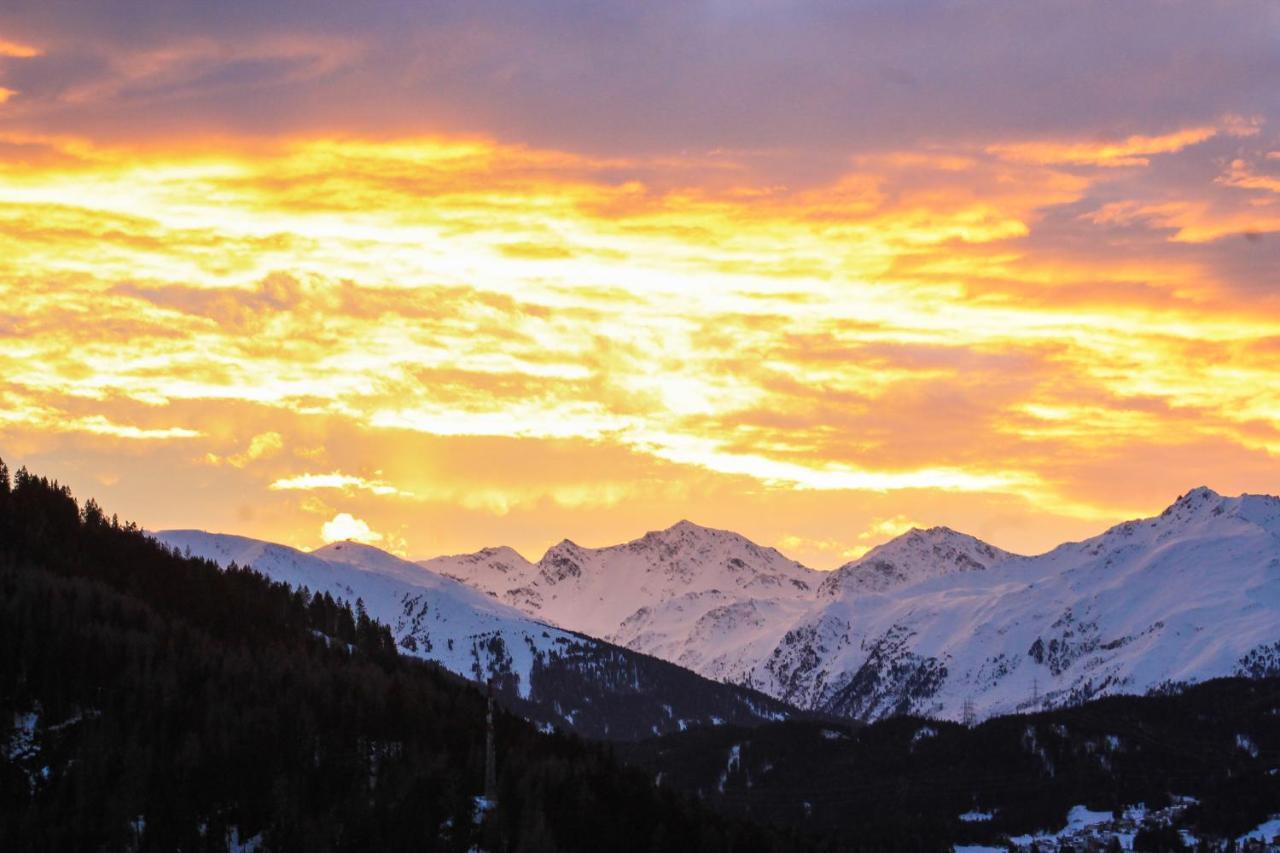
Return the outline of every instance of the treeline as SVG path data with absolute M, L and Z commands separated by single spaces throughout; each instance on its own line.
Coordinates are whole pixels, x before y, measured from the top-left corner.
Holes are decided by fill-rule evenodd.
M 620 850 L 784 851 L 810 848 L 793 832 L 767 831 L 715 814 L 686 796 L 653 786 L 651 776 L 620 767 L 607 749 L 561 735 L 540 735 L 521 719 L 499 712 L 497 723 L 499 794 L 493 809 L 476 809 L 483 778 L 485 697 L 472 685 L 425 663 L 398 655 L 388 630 L 348 604 L 271 582 L 259 574 L 174 554 L 88 500 L 81 508 L 65 487 L 22 470 L 11 478 L 0 461 L 0 850 L 228 850 L 253 838 L 262 850 Z
M 270 581 L 255 572 L 232 565 L 224 573 L 211 561 L 177 558 L 143 534 L 135 524 L 108 517 L 91 498 L 80 508 L 67 488 L 19 469 L 10 482 L 6 466 L 0 459 L 0 541 L 4 559 L 13 564 L 38 565 L 42 570 L 64 577 L 88 577 L 135 596 L 163 614 L 180 614 L 185 621 L 219 639 L 255 643 L 291 637 L 306 629 L 322 633 L 337 641 L 352 645 L 373 658 L 385 660 L 397 655 L 390 629 L 368 618 L 359 604 L 355 613 L 346 603 Z
M 1280 812 L 1280 679 L 1221 679 L 1156 696 L 1118 696 L 1037 714 L 996 717 L 971 729 L 953 722 L 901 717 L 854 729 L 831 724 L 793 722 L 748 729 L 705 729 L 622 747 L 628 759 L 677 789 L 696 792 L 728 814 L 749 815 L 759 821 L 832 833 L 852 847 L 941 850 L 956 842 L 1001 845 L 1006 837 L 1062 829 L 1073 805 L 1118 813 L 1139 803 L 1154 811 L 1189 796 L 1199 801 L 1183 812 L 1176 827 L 1149 826 L 1140 836 L 1148 850 L 1182 850 L 1176 829 L 1185 829 L 1211 850 L 1235 849 L 1231 841 Z M 981 820 L 961 820 L 967 812 L 983 815 Z

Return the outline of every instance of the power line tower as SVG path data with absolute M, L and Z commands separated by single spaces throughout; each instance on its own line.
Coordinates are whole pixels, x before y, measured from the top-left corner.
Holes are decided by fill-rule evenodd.
M 1040 695 L 1038 685 L 1038 677 L 1033 678 L 1033 693 L 1031 706 L 1033 710 L 1039 710 L 1041 703 Z
M 973 728 L 976 724 L 977 720 L 972 698 L 966 698 L 963 703 L 962 710 L 962 724 L 969 728 Z
M 488 682 L 488 696 L 486 722 L 486 758 L 484 792 L 485 799 L 491 804 L 496 802 L 497 793 L 496 770 L 496 749 L 494 723 L 495 705 L 493 680 Z

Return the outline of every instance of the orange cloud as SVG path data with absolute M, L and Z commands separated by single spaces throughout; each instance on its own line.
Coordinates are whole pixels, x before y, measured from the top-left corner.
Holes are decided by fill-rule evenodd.
M 118 99 L 133 101 L 172 101 L 190 97 L 206 97 L 220 92 L 262 89 L 323 77 L 355 59 L 361 50 L 357 43 L 339 38 L 292 35 L 251 37 L 235 41 L 194 38 L 169 43 L 157 48 L 105 56 L 107 69 L 92 80 L 71 87 L 61 94 L 62 103 L 90 105 Z M 264 73 L 255 74 L 252 83 L 227 81 L 228 71 L 251 66 L 271 69 Z
M 41 55 L 42 51 L 36 47 L 11 40 L 6 40 L 0 37 L 0 57 L 23 58 L 29 58 Z
M 1108 167 L 1141 166 L 1149 165 L 1151 156 L 1176 152 L 1213 138 L 1225 129 L 1216 126 L 1203 126 L 1184 129 L 1158 136 L 1132 135 L 1117 141 L 1035 141 L 997 144 L 988 146 L 987 151 L 1007 160 L 1046 165 L 1084 165 Z M 1234 135 L 1253 133 L 1257 130 L 1233 120 L 1226 125 L 1226 130 Z
M 377 495 L 387 496 L 392 495 L 411 496 L 411 493 L 405 492 L 385 482 L 367 480 L 361 477 L 334 472 L 329 474 L 304 474 L 275 480 L 268 488 L 272 490 L 314 490 L 318 489 L 361 490 Z

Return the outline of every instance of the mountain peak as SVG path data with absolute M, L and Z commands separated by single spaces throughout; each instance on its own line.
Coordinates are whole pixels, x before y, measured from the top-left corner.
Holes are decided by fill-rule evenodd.
M 568 538 L 564 538 L 547 550 L 542 559 L 544 561 L 554 556 L 566 553 L 574 554 L 583 552 L 584 548 Z
M 380 549 L 368 544 L 351 539 L 328 543 L 314 550 L 310 553 L 317 555 L 331 554 L 345 550 L 349 552 L 360 553 L 378 552 L 385 553 Z
M 683 519 L 665 529 L 647 532 L 639 541 L 657 539 L 670 540 L 674 538 L 706 538 L 723 535 L 737 535 L 730 532 L 707 527 L 685 519 Z
M 419 584 L 429 574 L 424 568 L 375 546 L 351 540 L 345 540 L 328 544 L 310 552 L 310 555 L 329 562 L 347 565 L 360 570 L 397 578 L 410 583 Z
M 974 538 L 946 526 L 935 526 L 927 528 L 913 527 L 888 542 L 890 543 L 899 539 L 925 538 L 935 540 L 957 537 Z
M 1186 505 L 1193 505 L 1199 502 L 1215 499 L 1221 499 L 1221 495 L 1207 486 L 1203 485 L 1192 489 L 1184 495 L 1180 496 L 1176 503 Z
M 944 526 L 937 526 L 926 529 L 913 528 L 878 546 L 834 571 L 822 584 L 819 591 L 820 596 L 836 597 L 848 593 L 880 592 L 935 577 L 962 572 L 985 570 L 1014 556 L 972 536 Z
M 941 543 L 951 543 L 985 552 L 1004 553 L 975 537 L 946 526 L 936 526 L 928 528 L 915 527 L 877 546 L 863 556 L 850 563 L 858 563 L 866 560 L 874 555 L 884 556 L 923 547 L 930 548 Z
M 786 564 L 784 571 L 794 574 L 796 570 L 805 576 L 814 571 L 788 558 L 772 547 L 759 545 L 743 535 L 731 530 L 709 527 L 683 519 L 664 530 L 650 531 L 640 538 L 613 548 L 618 550 L 639 551 L 658 551 L 664 554 L 664 559 L 687 559 L 701 562 L 721 560 L 739 567 L 745 566 L 744 560 L 755 563 L 766 572 L 776 571 L 776 564 Z M 775 568 L 764 568 L 767 564 Z
M 1136 519 L 1116 525 L 1095 539 L 1100 542 L 1105 538 L 1130 537 L 1142 530 L 1150 531 L 1148 535 L 1166 538 L 1194 529 L 1206 529 L 1206 525 L 1216 527 L 1220 525 L 1245 523 L 1260 527 L 1280 537 L 1280 498 L 1272 495 L 1243 493 L 1234 497 L 1224 496 L 1205 486 L 1199 486 L 1180 496 L 1157 517 Z M 1090 545 L 1096 542 L 1092 539 L 1079 544 Z
M 1180 496 L 1161 513 L 1161 518 L 1167 518 L 1171 516 L 1181 519 L 1189 517 L 1206 508 L 1220 506 L 1225 499 L 1220 494 L 1206 486 L 1199 486 Z
M 509 560 L 513 558 L 523 560 L 523 556 L 512 547 L 503 545 L 497 546 L 487 546 L 476 552 L 476 556 L 505 558 Z

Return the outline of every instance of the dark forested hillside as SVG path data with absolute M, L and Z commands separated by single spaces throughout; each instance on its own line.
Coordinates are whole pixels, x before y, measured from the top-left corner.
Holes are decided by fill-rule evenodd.
M 1008 837 L 1061 829 L 1073 805 L 1109 812 L 1144 803 L 1149 812 L 1196 798 L 1198 804 L 1176 809 L 1175 825 L 1203 842 L 1233 840 L 1280 811 L 1280 680 L 1223 679 L 1166 695 L 1109 698 L 1050 712 L 994 718 L 971 729 L 955 723 L 901 717 L 857 729 L 796 721 L 753 729 L 700 730 L 624 747 L 625 756 L 672 787 L 697 793 L 729 814 L 749 814 L 757 820 L 835 833 L 849 845 L 888 849 L 946 849 L 957 841 L 1003 844 Z
M 12 481 L 0 463 L 0 850 L 224 850 L 250 839 L 263 850 L 665 850 L 789 850 L 804 847 L 795 838 L 718 816 L 680 794 L 653 786 L 649 776 L 619 767 L 608 751 L 567 736 L 538 734 L 523 719 L 500 713 L 497 719 L 498 793 L 496 806 L 481 813 L 475 808 L 484 773 L 485 699 L 475 687 L 430 665 L 398 656 L 387 629 L 334 599 L 308 595 L 245 570 L 220 571 L 212 563 L 178 557 L 89 501 L 80 509 L 66 489 L 21 470 Z

